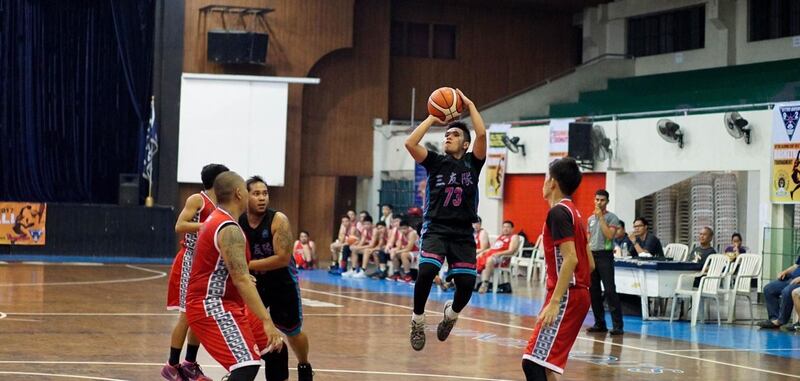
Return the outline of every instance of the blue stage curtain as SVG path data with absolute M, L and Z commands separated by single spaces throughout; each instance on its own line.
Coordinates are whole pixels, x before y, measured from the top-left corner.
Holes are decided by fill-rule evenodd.
M 120 173 L 139 173 L 141 158 L 141 142 L 148 122 L 152 86 L 154 11 L 155 0 L 0 0 L 0 200 L 25 201 L 116 203 Z

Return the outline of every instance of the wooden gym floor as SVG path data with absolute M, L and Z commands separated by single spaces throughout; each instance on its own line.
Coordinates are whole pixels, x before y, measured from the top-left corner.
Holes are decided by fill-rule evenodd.
M 155 265 L 0 263 L 0 380 L 157 380 L 168 353 L 169 337 L 176 315 L 164 309 L 168 266 Z M 532 316 L 541 307 L 542 291 L 538 285 L 527 286 L 521 277 L 512 295 L 475 295 L 447 342 L 441 343 L 435 339 L 435 326 L 441 317 L 440 310 L 451 294 L 433 290 L 428 307 L 429 340 L 422 353 L 411 350 L 408 339 L 412 285 L 383 281 L 340 279 L 321 271 L 301 272 L 305 319 L 304 328 L 311 340 L 311 359 L 318 380 L 522 380 L 521 353 L 531 332 Z M 563 380 L 783 380 L 800 379 L 800 335 L 760 331 L 747 325 L 699 325 L 692 329 L 687 322 L 645 322 L 626 316 L 626 334 L 621 338 L 581 334 L 573 349 Z M 201 349 L 199 360 L 208 375 L 217 380 L 226 373 Z M 290 370 L 290 379 L 296 379 L 296 371 Z

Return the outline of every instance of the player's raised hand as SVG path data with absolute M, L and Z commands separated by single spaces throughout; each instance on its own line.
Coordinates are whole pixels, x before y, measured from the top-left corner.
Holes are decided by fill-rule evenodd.
M 469 106 L 473 105 L 473 102 L 467 97 L 465 95 L 460 89 L 456 89 L 456 90 L 458 94 L 461 98 L 464 103 L 465 107 L 469 107 Z

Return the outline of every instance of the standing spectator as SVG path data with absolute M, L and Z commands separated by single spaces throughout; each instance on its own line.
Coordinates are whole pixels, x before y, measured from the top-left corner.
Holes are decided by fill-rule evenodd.
M 630 239 L 625 229 L 625 224 L 623 220 L 619 220 L 619 227 L 616 229 L 614 241 L 615 251 L 616 253 L 618 250 L 618 256 L 623 257 L 631 256 L 632 257 L 637 257 L 637 253 L 635 251 L 633 242 Z
M 616 290 L 614 270 L 613 239 L 619 226 L 618 216 L 606 210 L 609 199 L 609 194 L 604 188 L 595 192 L 595 207 L 593 215 L 588 218 L 589 244 L 595 263 L 595 268 L 591 275 L 591 283 L 590 287 L 591 305 L 595 320 L 595 325 L 586 330 L 590 333 L 604 333 L 608 331 L 605 319 L 604 298 L 607 303 L 611 314 L 613 327 L 609 334 L 614 335 L 624 334 L 621 304 Z
M 306 231 L 301 231 L 298 239 L 294 244 L 294 258 L 298 269 L 313 269 L 316 262 L 316 247 L 314 242 L 310 238 L 310 234 Z
M 643 217 L 637 217 L 634 221 L 634 231 L 631 237 L 634 244 L 634 248 L 637 254 L 648 253 L 654 258 L 664 258 L 663 248 L 661 242 L 654 234 L 650 234 L 648 230 L 649 228 L 649 222 Z
M 382 215 L 380 219 L 380 221 L 384 222 L 385 226 L 389 226 L 391 224 L 393 217 L 393 206 L 390 204 L 384 204 L 381 209 L 382 209 Z
M 791 294 L 794 289 L 800 287 L 800 257 L 799 255 L 794 264 L 778 274 L 777 279 L 767 284 L 763 290 L 768 313 L 768 319 L 757 323 L 761 328 L 772 329 L 777 328 L 789 322 L 792 311 L 793 303 Z

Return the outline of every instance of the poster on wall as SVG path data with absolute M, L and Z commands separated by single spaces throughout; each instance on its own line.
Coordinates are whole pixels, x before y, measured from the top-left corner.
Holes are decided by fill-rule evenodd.
M 800 102 L 776 104 L 773 109 L 773 160 L 771 184 L 771 199 L 773 203 L 798 203 L 800 199 L 800 135 L 796 134 L 800 115 Z
M 507 156 L 507 149 L 503 141 L 503 139 L 511 128 L 511 124 L 491 124 L 488 133 L 488 142 L 486 164 L 486 194 L 488 198 L 499 199 L 503 199 L 503 186 L 506 168 Z
M 551 119 L 549 126 L 549 156 L 548 163 L 568 155 L 569 141 L 569 124 L 575 122 L 575 118 L 569 118 L 567 119 Z
M 45 240 L 46 208 L 46 204 L 39 203 L 0 202 L 0 245 L 45 245 Z

